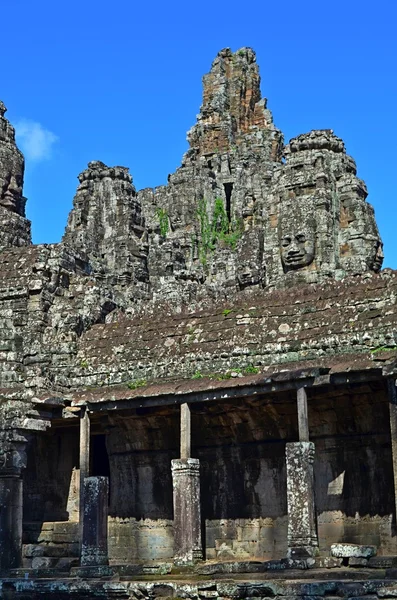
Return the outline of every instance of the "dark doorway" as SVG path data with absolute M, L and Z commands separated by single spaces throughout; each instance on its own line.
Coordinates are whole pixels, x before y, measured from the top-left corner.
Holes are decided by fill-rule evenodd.
M 225 196 L 226 200 L 226 209 L 227 217 L 230 224 L 231 221 L 231 199 L 233 187 L 233 183 L 229 182 L 230 183 L 224 183 Z
M 110 479 L 110 468 L 108 455 L 106 445 L 106 436 L 102 434 L 92 436 L 91 441 L 91 454 L 92 458 L 91 471 L 92 476 L 106 476 Z

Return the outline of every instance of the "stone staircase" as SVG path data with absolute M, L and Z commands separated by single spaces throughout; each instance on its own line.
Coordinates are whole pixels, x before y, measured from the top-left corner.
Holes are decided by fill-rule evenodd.
M 23 568 L 38 570 L 39 569 L 54 569 L 63 571 L 67 571 L 71 568 L 78 565 L 79 559 L 79 526 L 78 522 L 69 521 L 59 522 L 25 522 L 23 526 Z

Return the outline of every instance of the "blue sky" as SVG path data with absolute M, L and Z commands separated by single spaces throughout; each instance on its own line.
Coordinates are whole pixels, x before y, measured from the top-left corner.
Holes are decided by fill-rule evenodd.
M 225 2 L 150 2 L 87 0 L 56 2 L 45 0 L 15 0 L 1 4 L 3 72 L 0 95 L 8 108 L 7 116 L 16 125 L 20 143 L 26 154 L 25 194 L 28 198 L 27 213 L 32 222 L 34 243 L 60 241 L 77 185 L 77 176 L 91 159 L 130 167 L 137 189 L 166 183 L 167 175 L 176 169 L 187 146 L 186 131 L 193 125 L 201 103 L 202 79 L 220 48 L 250 46 L 256 51 L 262 78 L 262 91 L 273 113 L 275 124 L 284 132 L 285 140 L 314 128 L 332 128 L 345 142 L 347 150 L 357 161 L 359 176 L 366 181 L 385 247 L 385 266 L 397 268 L 396 221 L 395 203 L 396 189 L 395 145 L 397 140 L 396 107 L 397 90 L 396 43 L 397 3 L 392 1 L 334 0 L 326 2 L 295 0 L 249 3 L 232 0 Z

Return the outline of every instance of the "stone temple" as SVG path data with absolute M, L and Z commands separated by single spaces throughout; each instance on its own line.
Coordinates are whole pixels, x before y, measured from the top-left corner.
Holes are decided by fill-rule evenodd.
M 15 132 L 0 101 L 0 598 L 188 598 L 192 600 L 242 598 L 392 598 L 397 596 L 397 393 L 397 272 L 382 268 L 383 247 L 365 185 L 341 139 L 330 129 L 310 131 L 285 143 L 260 92 L 260 75 L 253 50 L 244 48 L 234 53 L 226 48 L 218 54 L 204 80 L 203 102 L 196 123 L 188 133 L 189 148 L 167 185 L 136 191 L 128 168 L 92 161 L 81 174 L 63 239 L 59 244 L 32 245 L 23 192 L 24 159 L 15 142 Z

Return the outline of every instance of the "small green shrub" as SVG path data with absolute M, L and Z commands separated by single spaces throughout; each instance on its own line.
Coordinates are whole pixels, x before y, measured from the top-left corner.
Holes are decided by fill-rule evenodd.
M 375 348 L 370 350 L 371 354 L 376 354 L 380 352 L 396 351 L 397 350 L 397 346 L 389 346 L 383 345 L 385 346 L 379 346 Z
M 127 387 L 132 390 L 139 389 L 137 388 L 143 387 L 147 385 L 147 380 L 145 379 L 137 379 L 127 383 Z
M 166 210 L 162 208 L 157 208 L 157 209 L 156 213 L 159 221 L 160 233 L 162 237 L 166 237 L 168 233 L 169 229 L 169 219 L 168 214 Z
M 249 374 L 257 374 L 259 373 L 259 369 L 256 367 L 252 365 L 248 365 L 250 366 L 245 367 L 243 372 L 248 375 Z
M 199 379 L 203 378 L 203 376 L 200 371 L 197 371 L 193 374 L 192 379 Z
M 200 232 L 199 251 L 199 258 L 204 266 L 207 262 L 207 258 L 209 253 L 214 251 L 219 242 L 226 243 L 234 252 L 243 230 L 243 225 L 242 221 L 233 221 L 231 224 L 225 209 L 223 200 L 220 197 L 215 199 L 213 215 L 211 221 L 208 214 L 206 199 L 202 198 L 199 202 L 197 212 Z
M 223 316 L 225 317 L 232 312 L 232 309 L 224 309 L 222 312 Z

